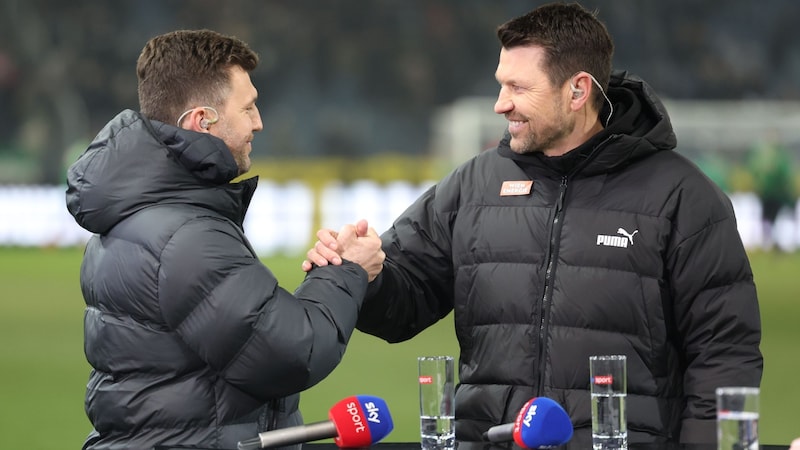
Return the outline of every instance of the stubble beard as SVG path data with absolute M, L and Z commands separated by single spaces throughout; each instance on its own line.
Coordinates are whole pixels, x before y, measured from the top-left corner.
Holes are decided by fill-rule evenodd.
M 246 142 L 237 143 L 235 147 L 231 145 L 232 141 L 236 140 L 232 132 L 228 129 L 223 129 L 220 134 L 220 138 L 224 141 L 234 159 L 238 168 L 239 175 L 243 175 L 249 171 L 251 167 L 251 161 L 249 157 L 248 147 L 248 143 Z
M 516 138 L 512 137 L 510 144 L 511 150 L 518 154 L 526 154 L 541 153 L 545 154 L 548 150 L 552 150 L 558 143 L 572 132 L 575 126 L 575 122 L 573 118 L 565 114 L 562 114 L 552 123 L 546 126 L 538 132 L 532 129 L 524 136 L 520 138 Z M 555 111 L 560 111 L 559 104 Z

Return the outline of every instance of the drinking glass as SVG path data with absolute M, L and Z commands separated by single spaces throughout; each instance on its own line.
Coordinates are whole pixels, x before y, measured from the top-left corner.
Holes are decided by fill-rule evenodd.
M 450 356 L 424 356 L 418 358 L 418 369 L 420 416 L 421 444 L 422 450 L 453 450 L 455 446 L 454 417 L 454 359 Z

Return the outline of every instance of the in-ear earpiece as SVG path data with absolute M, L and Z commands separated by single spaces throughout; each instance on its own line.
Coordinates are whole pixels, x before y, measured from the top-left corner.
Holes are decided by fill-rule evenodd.
M 576 87 L 572 81 L 570 81 L 570 86 L 571 90 L 573 93 L 573 98 L 578 98 L 582 96 L 584 92 L 583 90 Z
M 216 123 L 219 119 L 219 114 L 216 109 L 210 106 L 199 106 L 187 110 L 182 113 L 177 119 L 176 126 L 180 128 L 183 121 L 186 116 L 194 111 L 195 109 L 200 108 L 213 112 L 213 114 L 210 114 L 211 118 L 205 118 L 205 117 L 200 120 L 199 125 L 202 129 L 207 129 L 212 124 Z

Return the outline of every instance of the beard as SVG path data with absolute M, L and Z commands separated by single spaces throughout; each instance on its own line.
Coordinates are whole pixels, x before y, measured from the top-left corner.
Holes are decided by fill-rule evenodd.
M 238 169 L 239 175 L 243 175 L 249 171 L 251 167 L 251 162 L 249 155 L 250 145 L 248 144 L 246 139 L 234 134 L 230 129 L 225 128 L 219 131 L 219 136 L 225 143 L 232 155 L 237 165 Z
M 525 134 L 518 137 L 512 136 L 510 144 L 511 150 L 518 154 L 545 153 L 555 147 L 558 142 L 567 136 L 574 130 L 575 124 L 575 118 L 563 112 L 562 102 L 558 101 L 554 106 L 550 119 L 540 125 L 539 129 L 535 130 L 531 127 Z M 528 120 L 529 126 L 532 122 Z
M 251 161 L 248 155 L 244 152 L 239 152 L 237 153 L 233 153 L 233 155 L 239 170 L 239 175 L 243 175 L 249 171 L 251 167 Z

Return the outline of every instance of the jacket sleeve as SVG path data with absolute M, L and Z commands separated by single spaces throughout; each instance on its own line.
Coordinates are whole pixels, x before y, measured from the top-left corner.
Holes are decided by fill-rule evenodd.
M 389 342 L 399 342 L 409 339 L 447 315 L 453 308 L 453 267 L 451 253 L 452 228 L 451 223 L 454 217 L 456 192 L 451 183 L 453 177 L 449 177 L 427 191 L 404 212 L 382 236 L 383 247 L 386 257 L 381 274 L 370 284 L 365 302 L 358 319 L 358 330 L 384 339 Z M 441 195 L 446 191 L 450 195 Z
M 164 318 L 170 328 L 176 330 L 188 347 L 204 362 L 230 383 L 251 395 L 264 400 L 302 391 L 317 383 L 330 373 L 340 361 L 354 329 L 357 315 L 367 286 L 367 274 L 359 265 L 350 262 L 314 269 L 299 286 L 294 295 L 281 288 L 273 274 L 250 250 L 241 231 L 227 221 L 206 218 L 186 223 L 172 238 L 164 250 L 159 271 L 159 301 Z
M 761 330 L 758 301 L 749 261 L 738 232 L 733 210 L 727 197 L 719 190 L 705 186 L 697 186 L 682 192 L 674 219 L 674 244 L 667 256 L 667 260 L 678 340 L 685 358 L 684 388 L 685 408 L 682 415 L 681 443 L 712 443 L 716 441 L 716 411 L 715 388 L 722 386 L 759 386 L 763 367 L 763 359 L 759 349 Z

